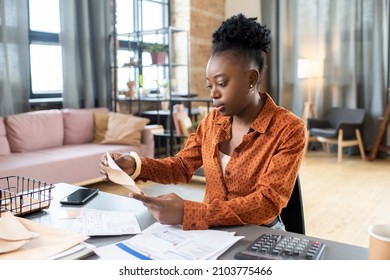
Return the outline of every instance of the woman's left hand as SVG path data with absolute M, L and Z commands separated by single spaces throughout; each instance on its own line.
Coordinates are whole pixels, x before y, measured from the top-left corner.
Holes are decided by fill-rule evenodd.
M 156 220 L 162 224 L 169 224 L 171 225 L 182 224 L 183 220 L 184 200 L 177 195 L 173 193 L 157 196 L 159 197 L 152 197 L 141 194 L 131 193 L 130 192 L 129 197 L 136 199 L 142 202 L 147 207 L 149 211 Z

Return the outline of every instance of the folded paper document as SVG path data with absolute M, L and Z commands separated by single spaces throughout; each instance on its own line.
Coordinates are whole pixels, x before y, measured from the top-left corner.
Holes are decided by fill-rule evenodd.
M 233 232 L 222 231 L 218 230 L 204 230 L 184 231 L 181 226 L 163 225 L 159 223 L 155 223 L 143 231 L 142 233 L 124 241 L 109 245 L 100 247 L 94 250 L 97 255 L 102 259 L 117 260 L 124 260 L 137 259 L 148 260 L 152 259 L 161 260 L 197 260 L 216 259 L 230 247 L 244 236 L 235 236 Z
M 0 254 L 0 260 L 41 260 L 49 258 L 59 253 L 78 245 L 89 238 L 89 237 L 80 234 L 76 234 L 61 230 L 42 224 L 34 222 L 24 218 L 16 217 L 11 212 L 5 212 L 1 214 L 0 223 L 0 231 L 1 235 L 0 240 L 2 251 Z
M 107 155 L 107 159 L 109 168 L 106 169 L 107 174 L 110 180 L 115 183 L 122 185 L 128 189 L 129 191 L 137 193 L 142 193 L 142 190 L 137 187 L 133 179 L 120 168 L 115 162 L 112 158 L 108 152 Z
M 25 228 L 21 222 L 17 219 L 10 213 L 5 211 L 0 219 L 0 254 L 15 251 L 34 238 L 38 237 L 39 235 L 38 233 L 32 232 Z
M 10 212 L 6 212 L 2 214 L 2 218 L 0 218 L 0 240 L 8 241 L 12 241 L 29 240 L 35 237 L 37 237 L 37 234 L 27 230 L 20 221 L 13 216 Z

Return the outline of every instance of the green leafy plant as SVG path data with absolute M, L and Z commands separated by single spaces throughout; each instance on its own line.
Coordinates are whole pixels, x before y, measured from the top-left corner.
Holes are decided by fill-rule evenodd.
M 151 53 L 162 52 L 163 52 L 167 53 L 169 49 L 168 45 L 157 43 L 143 43 L 142 46 L 143 50 L 144 50 Z

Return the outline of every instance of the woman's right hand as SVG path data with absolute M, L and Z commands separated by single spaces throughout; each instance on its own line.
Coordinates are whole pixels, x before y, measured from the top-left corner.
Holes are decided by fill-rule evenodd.
M 111 156 L 115 162 L 124 172 L 130 176 L 135 172 L 136 168 L 136 163 L 134 158 L 127 153 L 110 153 Z M 101 156 L 99 167 L 101 176 L 104 181 L 108 181 L 109 179 L 107 174 L 106 169 L 109 168 L 106 153 Z

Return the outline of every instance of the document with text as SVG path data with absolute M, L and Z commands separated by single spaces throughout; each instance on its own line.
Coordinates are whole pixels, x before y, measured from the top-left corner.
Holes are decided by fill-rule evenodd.
M 73 232 L 81 233 L 85 235 L 92 236 L 125 235 L 126 234 L 136 234 L 141 232 L 139 224 L 134 213 L 130 212 L 108 211 L 84 208 L 81 208 L 79 216 L 75 220 L 70 230 Z
M 235 232 L 230 232 L 218 230 L 200 230 L 184 231 L 181 226 L 163 225 L 159 223 L 155 223 L 140 233 L 131 238 L 121 242 L 97 248 L 94 251 L 100 258 L 110 260 L 121 260 L 140 259 L 147 260 L 151 259 L 162 260 L 197 260 L 216 259 L 229 248 L 245 236 L 235 236 Z

